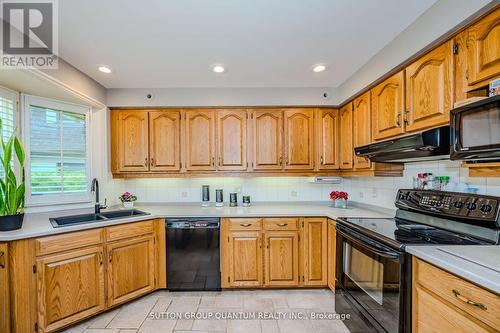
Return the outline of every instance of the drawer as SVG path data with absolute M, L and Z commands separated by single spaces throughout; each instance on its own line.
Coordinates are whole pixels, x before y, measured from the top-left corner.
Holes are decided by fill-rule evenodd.
M 141 222 L 134 223 L 130 223 L 106 228 L 106 241 L 113 241 L 121 239 L 139 236 L 146 234 L 153 233 L 154 229 L 153 220 Z
M 265 218 L 264 221 L 264 229 L 267 230 L 296 230 L 298 229 L 299 219 L 297 218 Z
M 465 280 L 421 260 L 415 258 L 414 263 L 414 273 L 416 282 L 434 293 L 477 319 L 494 328 L 500 328 L 500 300 L 500 296 L 495 294 Z M 468 305 L 467 301 L 475 303 Z
M 102 228 L 89 230 L 45 237 L 36 239 L 35 244 L 35 251 L 37 256 L 38 256 L 65 251 L 103 243 L 103 227 Z
M 225 222 L 229 223 L 229 229 L 232 230 L 238 230 L 243 231 L 245 230 L 258 231 L 262 229 L 262 219 L 258 218 L 249 219 L 241 218 L 230 218 L 225 220 L 227 221 Z

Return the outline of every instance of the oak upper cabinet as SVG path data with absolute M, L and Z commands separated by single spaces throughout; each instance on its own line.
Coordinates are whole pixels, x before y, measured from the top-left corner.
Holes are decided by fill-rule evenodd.
M 479 21 L 475 24 L 468 28 L 467 48 L 468 80 L 469 85 L 475 85 L 489 79 L 500 76 L 500 10 L 497 9 Z
M 243 171 L 247 170 L 247 110 L 217 110 L 217 144 L 218 170 L 231 171 Z
M 319 170 L 330 170 L 339 168 L 339 138 L 340 140 L 339 131 L 339 109 L 318 109 L 318 140 L 319 162 Z
M 453 41 L 450 40 L 420 58 L 406 68 L 406 114 L 404 118 L 406 125 L 405 132 L 419 131 L 441 125 L 449 124 L 449 117 L 450 110 L 453 104 L 453 68 L 452 63 Z
M 164 110 L 166 111 L 153 111 L 149 112 L 149 129 L 150 171 L 176 171 L 180 169 L 180 137 L 181 133 L 180 118 L 181 116 L 179 111 Z
M 58 253 L 38 258 L 36 262 L 38 290 L 38 324 L 42 332 L 54 331 L 75 321 L 99 312 L 105 308 L 105 292 L 103 246 L 94 246 L 87 248 Z
M 8 243 L 0 243 L 0 332 L 10 332 L 10 290 L 9 275 L 8 252 Z
M 307 286 L 327 286 L 327 218 L 304 218 L 302 226 L 302 238 L 301 236 L 303 251 L 303 277 L 304 275 L 303 283 Z
M 229 272 L 228 276 L 229 280 L 229 286 L 234 287 L 258 287 L 263 285 L 262 270 L 262 236 L 261 231 L 230 231 L 228 235 L 228 251 L 221 255 L 228 255 Z M 241 224 L 245 225 L 248 224 L 244 222 Z
M 353 109 L 352 101 L 342 107 L 339 112 L 340 112 L 340 169 L 353 169 L 353 158 L 354 154 L 353 147 Z
M 288 109 L 284 111 L 284 127 L 285 149 L 285 169 L 289 169 L 312 170 L 314 167 L 314 109 Z
M 336 221 L 328 219 L 327 234 L 327 261 L 328 259 L 327 268 L 328 275 L 327 279 L 329 289 L 335 292 L 335 284 L 336 262 Z
M 108 265 L 107 266 L 107 272 L 108 306 L 112 306 L 132 299 L 151 291 L 155 288 L 155 251 L 154 238 L 152 234 L 139 237 L 125 239 L 107 244 L 106 248 Z
M 113 172 L 143 172 L 149 170 L 149 137 L 148 110 L 117 110 L 112 112 L 112 143 L 113 165 L 112 163 Z
M 208 171 L 216 169 L 215 160 L 216 156 L 215 151 L 215 110 L 189 110 L 185 112 L 185 147 L 186 169 L 189 170 Z
M 404 133 L 403 117 L 405 106 L 404 94 L 405 90 L 404 83 L 404 70 L 395 74 L 376 86 L 371 91 L 372 133 L 373 140 L 381 140 L 400 135 Z
M 353 146 L 356 147 L 367 145 L 371 142 L 371 109 L 370 92 L 367 92 L 353 101 Z M 354 154 L 354 163 L 353 165 L 355 169 L 363 169 L 370 168 L 371 166 L 370 160 L 364 157 L 359 157 Z
M 279 109 L 264 109 L 253 111 L 252 115 L 253 129 L 253 170 L 279 170 L 283 168 L 283 148 L 282 143 L 283 111 Z

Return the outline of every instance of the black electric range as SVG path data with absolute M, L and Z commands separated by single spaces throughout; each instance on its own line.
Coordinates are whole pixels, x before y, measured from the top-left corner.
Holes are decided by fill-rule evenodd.
M 399 190 L 396 199 L 397 212 L 394 218 L 342 218 L 337 220 L 336 253 L 336 312 L 351 314 L 351 319 L 344 322 L 352 332 L 411 332 L 411 256 L 404 251 L 407 245 L 489 245 L 500 244 L 500 198 L 496 197 L 470 194 L 419 190 Z

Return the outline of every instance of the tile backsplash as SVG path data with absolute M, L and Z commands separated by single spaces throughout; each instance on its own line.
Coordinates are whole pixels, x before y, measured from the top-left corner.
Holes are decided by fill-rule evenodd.
M 211 201 L 215 201 L 215 189 L 222 188 L 224 192 L 224 201 L 229 201 L 229 192 L 238 192 L 238 199 L 241 203 L 242 195 L 250 195 L 253 202 L 272 201 L 328 201 L 330 190 L 343 190 L 348 192 L 351 200 L 375 205 L 388 208 L 394 208 L 394 199 L 398 188 L 408 188 L 412 186 L 412 177 L 421 172 L 431 172 L 436 176 L 450 176 L 452 182 L 464 182 L 479 189 L 479 193 L 500 196 L 500 178 L 468 178 L 468 168 L 460 168 L 460 162 L 446 161 L 411 163 L 405 165 L 404 177 L 361 177 L 343 178 L 342 183 L 338 185 L 324 184 L 311 184 L 311 177 L 220 177 L 198 178 L 119 179 L 113 180 L 107 190 L 108 201 L 118 204 L 118 196 L 125 191 L 129 191 L 137 195 L 140 202 L 201 202 L 201 185 L 209 185 Z

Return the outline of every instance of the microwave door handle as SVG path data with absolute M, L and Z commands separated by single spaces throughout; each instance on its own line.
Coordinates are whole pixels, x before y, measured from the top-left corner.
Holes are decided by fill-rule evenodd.
M 373 242 L 360 235 L 348 234 L 344 232 L 339 229 L 337 229 L 337 233 L 341 234 L 344 237 L 362 246 L 372 252 L 380 256 L 385 258 L 396 259 L 396 260 L 400 258 L 399 254 L 395 252 L 385 251 L 380 250 L 376 248 L 369 244 L 369 243 Z

